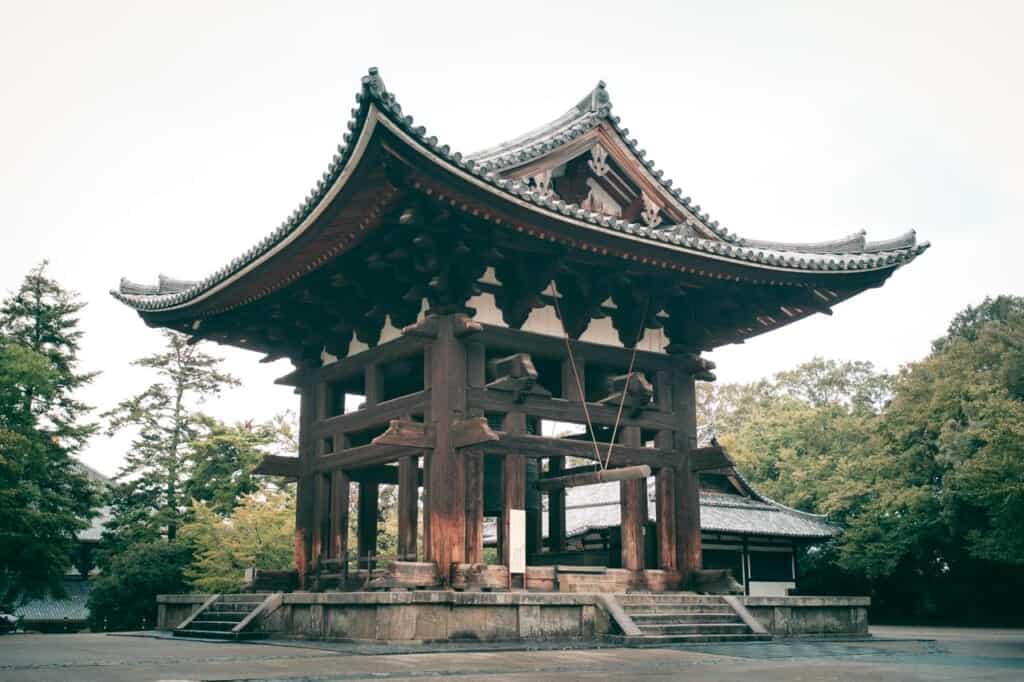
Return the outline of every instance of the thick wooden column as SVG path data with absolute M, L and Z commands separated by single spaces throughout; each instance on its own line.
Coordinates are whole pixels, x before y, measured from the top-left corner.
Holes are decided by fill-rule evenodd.
M 344 471 L 339 469 L 331 472 L 331 484 L 330 537 L 329 552 L 331 557 L 343 561 L 343 572 L 347 565 L 349 514 L 350 482 L 349 477 Z
M 314 571 L 318 570 L 321 561 L 326 555 L 329 533 L 329 510 L 330 486 L 328 477 L 320 473 L 314 475 L 314 506 L 311 554 L 311 563 Z
M 465 477 L 464 460 L 451 443 L 451 426 L 454 421 L 465 417 L 466 393 L 466 352 L 454 334 L 453 315 L 437 315 L 437 334 L 430 344 L 431 397 L 430 402 L 430 419 L 435 431 L 434 449 L 427 456 L 429 467 L 425 484 L 429 489 L 429 511 L 430 545 L 426 560 L 435 562 L 442 581 L 447 584 L 452 563 L 465 562 L 466 521 L 465 516 Z
M 368 556 L 376 555 L 378 516 L 378 483 L 375 479 L 359 481 L 357 531 L 358 569 L 367 567 Z
M 483 453 L 474 449 L 468 449 L 461 452 L 464 460 L 466 488 L 465 493 L 465 563 L 483 563 L 483 494 L 484 472 Z
M 311 473 L 316 455 L 316 446 L 313 434 L 313 426 L 317 418 L 318 410 L 315 387 L 307 382 L 300 385 L 299 450 L 299 464 L 301 473 L 297 481 L 296 490 L 296 512 L 294 536 L 294 555 L 300 588 L 305 588 L 305 580 L 312 556 L 312 537 L 314 524 L 316 488 L 316 475 Z
M 566 492 L 563 488 L 548 492 L 548 510 L 549 552 L 564 552 L 566 543 Z M 565 457 L 550 457 L 548 471 L 551 476 L 558 476 L 565 468 Z
M 644 528 L 647 518 L 647 485 L 646 478 L 620 481 L 621 545 L 621 558 L 622 568 L 632 571 L 642 571 L 644 567 Z M 640 428 L 636 427 L 624 427 L 622 431 L 621 442 L 625 445 L 637 447 L 642 445 Z
M 419 458 L 414 456 L 407 456 L 399 460 L 398 483 L 398 543 L 397 552 L 399 560 L 408 561 L 417 561 L 417 534 L 419 490 Z
M 674 475 L 676 470 L 672 467 L 662 467 L 655 472 L 656 480 L 655 490 L 657 543 L 658 549 L 658 568 L 667 572 L 675 572 L 678 568 L 676 534 L 676 508 Z M 655 378 L 656 401 L 655 405 L 660 411 L 672 411 L 672 373 L 668 371 L 658 371 Z M 670 430 L 663 430 L 656 433 L 655 444 L 657 448 L 668 450 L 674 448 L 674 433 Z
M 698 474 L 691 472 L 688 452 L 697 445 L 695 383 L 692 373 L 687 369 L 678 366 L 673 372 L 673 407 L 678 423 L 675 435 L 675 447 L 680 453 L 679 465 L 674 474 L 677 566 L 685 586 L 692 572 L 702 567 L 702 557 Z
M 504 458 L 502 477 L 503 496 L 502 505 L 503 510 L 499 532 L 500 550 L 501 563 L 506 566 L 510 566 L 511 547 L 512 539 L 510 535 L 510 510 L 525 510 L 526 470 L 526 458 L 520 455 L 508 454 Z M 512 434 L 521 434 L 526 432 L 526 421 L 524 413 L 507 413 L 503 420 L 502 429 L 506 432 Z

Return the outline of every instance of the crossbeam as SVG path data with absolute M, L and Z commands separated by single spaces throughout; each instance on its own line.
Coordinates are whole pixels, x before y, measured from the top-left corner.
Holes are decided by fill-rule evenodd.
M 300 462 L 299 458 L 268 454 L 264 456 L 253 472 L 253 474 L 275 476 L 280 476 L 297 479 L 300 473 Z
M 611 469 L 540 479 L 536 484 L 536 488 L 541 491 L 559 490 L 564 488 L 598 484 L 607 482 L 643 479 L 652 475 L 651 467 L 646 465 L 640 465 Z

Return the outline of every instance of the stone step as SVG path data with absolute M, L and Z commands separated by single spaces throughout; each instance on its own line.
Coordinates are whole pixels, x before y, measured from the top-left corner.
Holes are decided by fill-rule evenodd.
M 710 613 L 731 614 L 735 613 L 729 605 L 725 604 L 686 604 L 664 605 L 638 604 L 623 604 L 619 603 L 629 615 L 638 614 L 662 614 L 666 615 L 694 613 Z
M 206 619 L 199 619 L 197 618 L 187 625 L 185 629 L 188 630 L 232 630 L 241 621 L 234 621 Z
M 649 625 L 694 623 L 742 623 L 735 613 L 688 612 L 680 614 L 642 613 L 629 614 L 631 618 L 638 626 Z
M 750 630 L 745 623 L 711 623 L 659 624 L 655 625 L 637 624 L 644 635 L 707 635 L 730 634 L 749 634 Z
M 771 641 L 772 635 L 747 633 L 749 634 L 693 634 L 622 636 L 610 636 L 609 640 L 630 646 L 649 647 L 655 647 L 667 644 L 696 644 L 726 642 L 744 642 Z
M 245 632 L 237 633 L 229 631 L 207 630 L 199 630 L 187 629 L 185 630 L 177 629 L 172 632 L 174 637 L 213 639 L 238 640 L 243 639 L 260 639 L 268 637 L 266 633 L 252 632 Z
M 273 593 L 268 592 L 253 592 L 255 593 L 222 594 L 216 602 L 221 604 L 232 603 L 250 603 L 257 605 L 261 603 Z
M 229 619 L 236 618 L 240 620 L 253 611 L 253 609 L 247 608 L 227 608 L 214 606 L 202 612 L 202 616 L 210 616 L 215 615 L 221 619 Z

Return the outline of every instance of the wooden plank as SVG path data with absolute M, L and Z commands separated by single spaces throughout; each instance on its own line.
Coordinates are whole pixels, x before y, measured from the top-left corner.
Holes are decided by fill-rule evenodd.
M 646 465 L 641 465 L 573 474 L 562 476 L 543 478 L 536 483 L 537 489 L 544 491 L 551 491 L 568 488 L 616 481 L 621 482 L 646 478 L 652 474 L 652 469 Z
M 398 473 L 398 535 L 397 560 L 402 561 L 417 561 L 417 533 L 419 489 L 419 457 L 408 456 L 399 460 Z
M 279 476 L 295 479 L 300 475 L 301 467 L 299 458 L 287 456 L 273 455 L 264 455 L 264 457 L 253 471 L 254 474 L 262 475 Z
M 360 469 L 394 462 L 406 455 L 417 455 L 421 452 L 417 449 L 391 445 L 371 444 L 344 449 L 339 452 L 317 458 L 313 465 L 314 471 L 330 471 L 337 468 L 352 469 Z
M 487 412 L 522 411 L 529 415 L 551 420 L 578 423 L 585 423 L 586 417 L 583 407 L 579 402 L 559 398 L 525 394 L 519 403 L 512 393 L 486 389 L 470 389 L 468 393 L 469 406 Z M 677 419 L 669 412 L 663 412 L 656 409 L 644 409 L 634 417 L 628 412 L 624 412 L 621 420 L 623 424 L 635 425 L 645 429 L 673 429 Z M 611 426 L 615 424 L 618 413 L 618 405 L 607 405 L 591 402 L 586 405 L 593 424 Z
M 729 468 L 734 466 L 734 462 L 719 445 L 691 449 L 688 454 L 690 471 L 696 472 Z
M 644 529 L 647 519 L 647 493 L 646 476 L 639 478 L 634 476 L 629 479 L 620 481 L 620 510 L 621 568 L 632 571 L 641 571 L 644 567 Z M 641 442 L 641 434 L 638 428 L 630 427 L 623 430 L 622 435 L 623 445 L 636 446 Z M 649 475 L 651 469 L 644 467 L 643 473 Z
M 410 414 L 419 414 L 429 402 L 429 390 L 423 390 L 378 403 L 350 413 L 334 416 L 323 420 L 315 424 L 314 428 L 316 435 L 320 438 L 340 433 L 361 431 L 387 424 L 393 419 L 400 418 Z
M 348 476 L 343 470 L 336 470 L 331 473 L 330 547 L 328 552 L 332 558 L 345 561 L 348 550 L 350 481 Z
M 474 449 L 464 452 L 464 462 L 466 486 L 465 495 L 465 562 L 471 564 L 478 564 L 483 562 L 483 492 L 484 474 L 483 453 Z
M 406 419 L 391 419 L 387 430 L 373 439 L 371 444 L 380 445 L 389 445 L 413 449 L 429 449 L 434 447 L 435 437 L 432 428 L 426 424 Z

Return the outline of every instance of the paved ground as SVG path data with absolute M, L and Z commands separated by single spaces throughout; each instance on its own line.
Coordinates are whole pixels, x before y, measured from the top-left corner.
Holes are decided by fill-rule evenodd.
M 784 642 L 707 646 L 694 648 L 628 649 L 615 648 L 524 651 L 501 649 L 484 651 L 450 650 L 437 653 L 369 654 L 367 650 L 340 645 L 315 646 L 237 643 L 214 643 L 122 635 L 12 635 L 0 637 L 0 680 L 62 681 L 179 680 L 416 680 L 446 676 L 493 680 L 673 680 L 687 677 L 704 680 L 914 680 L 1024 680 L 1024 630 L 875 627 L 876 639 L 859 642 Z

